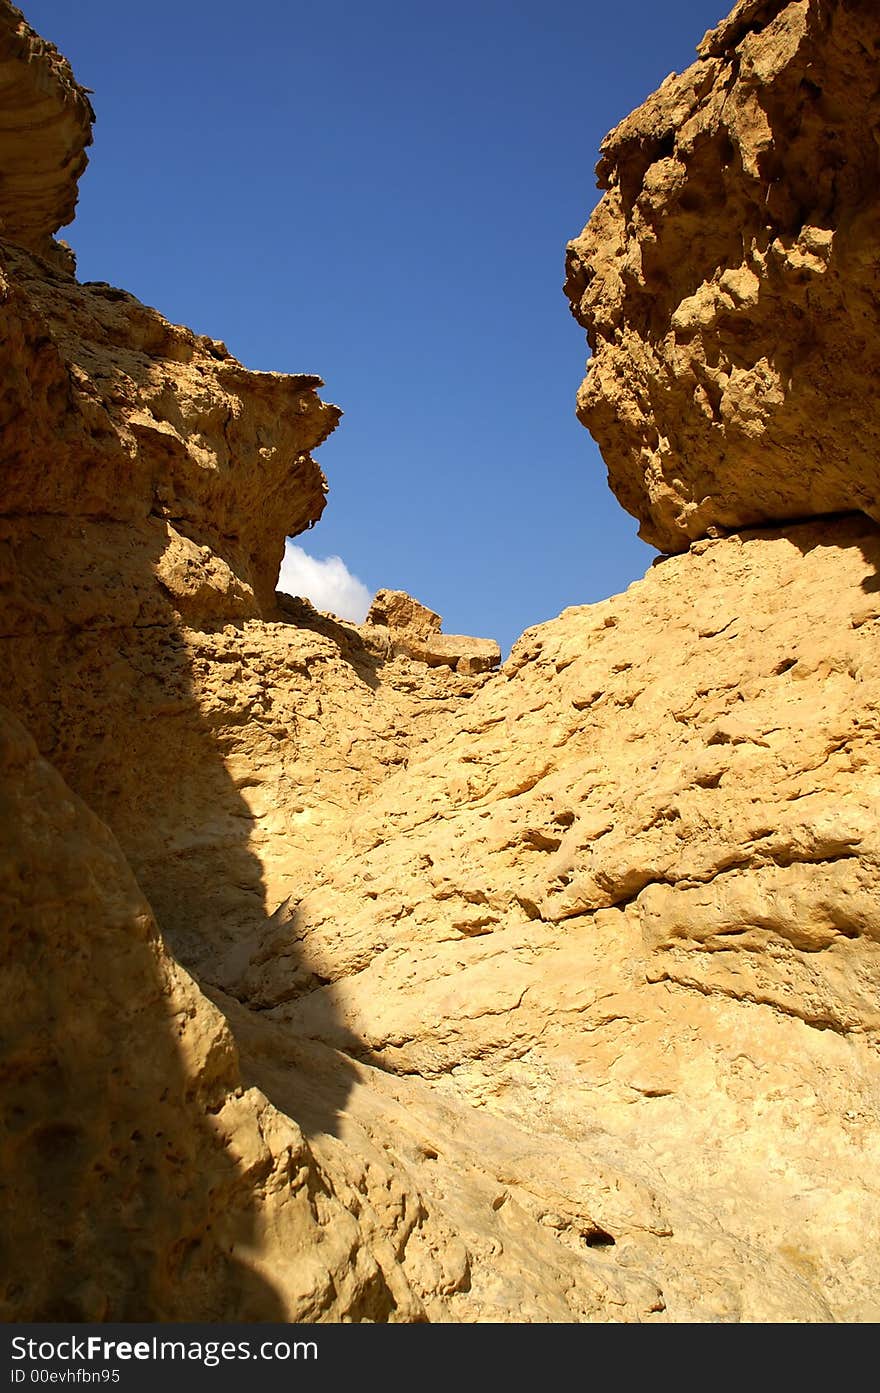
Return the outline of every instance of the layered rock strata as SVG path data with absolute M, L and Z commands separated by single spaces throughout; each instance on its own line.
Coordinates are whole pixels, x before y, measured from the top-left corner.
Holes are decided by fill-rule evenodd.
M 66 263 L 70 260 L 52 241 L 53 233 L 73 220 L 77 196 L 77 180 L 87 165 L 86 147 L 91 144 L 94 115 L 85 90 L 76 83 L 70 67 L 54 46 L 35 33 L 15 6 L 5 2 L 0 11 L 0 162 L 3 176 L 0 182 L 0 234 L 51 259 Z
M 72 259 L 50 236 L 72 214 L 92 113 L 63 59 L 3 3 L 0 155 L 8 198 L 0 246 L 2 472 L 0 490 L 3 681 L 3 812 L 4 1130 L 0 1181 L 22 1227 L 9 1234 L 5 1315 L 17 1319 L 421 1319 L 424 1310 L 396 1260 L 399 1246 L 419 1247 L 424 1218 L 410 1195 L 389 1207 L 387 1184 L 353 1167 L 361 1198 L 345 1201 L 317 1165 L 296 1125 L 240 1082 L 234 1044 L 221 1018 L 170 956 L 151 916 L 155 907 L 179 957 L 227 978 L 227 960 L 271 935 L 298 878 L 297 853 L 312 857 L 325 833 L 335 844 L 345 812 L 428 732 L 452 701 L 469 697 L 477 679 L 432 673 L 385 652 L 383 643 L 273 592 L 285 536 L 314 525 L 325 505 L 326 481 L 310 453 L 335 426 L 340 412 L 318 399 L 318 377 L 248 372 L 221 343 L 172 324 L 121 290 L 74 280 Z M 31 179 L 18 179 L 26 147 Z
M 571 1241 L 585 1215 L 616 1242 L 601 1250 L 604 1273 L 639 1273 L 672 1319 L 875 1319 L 880 1190 L 871 1178 L 878 1157 L 880 926 L 873 886 L 877 876 L 880 532 L 871 522 L 854 519 L 703 543 L 655 568 L 624 595 L 564 615 L 523 635 L 501 675 L 355 815 L 347 849 L 299 905 L 287 948 L 251 969 L 247 995 L 284 1038 L 308 1036 L 395 1076 L 403 1093 L 415 1077 L 433 1081 L 445 1099 L 470 1102 L 491 1119 L 529 1132 L 549 1156 L 573 1146 L 582 1165 L 542 1168 L 529 1182 L 560 1238 Z M 289 1001 L 285 954 L 304 950 L 328 984 Z M 507 1173 L 487 1144 L 481 1165 L 500 1178 Z
M 385 633 L 389 651 L 397 655 L 402 654 L 433 667 L 450 667 L 460 674 L 473 675 L 490 671 L 499 665 L 501 657 L 499 645 L 493 640 L 442 634 L 442 618 L 404 592 L 383 589 L 376 594 L 365 622 Z
M 61 59 L 0 0 L 0 151 L 14 171 L 24 129 L 34 149 L 34 184 L 5 185 L 0 393 L 4 698 L 0 776 L 5 849 L 0 893 L 3 1113 L 0 1184 L 15 1200 L 4 1255 L 6 1319 L 814 1321 L 876 1319 L 880 1243 L 877 864 L 879 553 L 866 434 L 849 437 L 858 373 L 865 400 L 873 356 L 868 142 L 851 109 L 870 111 L 878 24 L 867 4 L 746 1 L 704 43 L 700 62 L 617 128 L 602 158 L 610 189 L 571 255 L 569 286 L 596 350 L 582 409 L 602 442 L 616 489 L 653 539 L 674 552 L 624 594 L 527 631 L 500 672 L 486 673 L 491 646 L 441 634 L 439 617 L 400 592 L 381 592 L 365 626 L 347 625 L 273 589 L 284 538 L 319 518 L 327 486 L 311 455 L 339 418 L 316 394 L 319 378 L 247 372 L 221 344 L 172 325 L 119 290 L 79 284 L 48 238 L 73 210 L 89 105 Z M 850 515 L 708 539 L 705 532 L 846 507 Z M 794 264 L 827 244 L 793 227 L 795 191 L 831 250 L 823 271 Z M 759 280 L 734 332 L 726 304 L 744 267 Z M 716 373 L 729 404 L 706 426 L 704 400 Z M 837 139 L 846 150 L 826 191 L 817 172 Z M 762 353 L 783 385 L 759 393 Z M 795 420 L 800 422 L 801 481 L 790 461 Z M 35 82 L 45 129 L 26 120 Z

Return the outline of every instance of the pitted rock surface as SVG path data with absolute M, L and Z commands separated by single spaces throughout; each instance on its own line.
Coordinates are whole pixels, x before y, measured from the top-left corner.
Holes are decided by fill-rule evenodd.
M 605 450 L 613 487 L 667 556 L 625 593 L 528 630 L 500 670 L 492 642 L 442 634 L 440 617 L 403 592 L 382 591 L 360 627 L 273 590 L 285 539 L 319 520 L 328 486 L 312 454 L 338 422 L 315 376 L 248 372 L 220 342 L 195 335 L 106 284 L 81 285 L 51 234 L 72 215 L 92 114 L 65 61 L 0 0 L 0 317 L 0 595 L 4 717 L 0 729 L 0 998 L 5 1320 L 556 1321 L 875 1321 L 880 1315 L 880 921 L 875 890 L 880 860 L 880 533 L 876 524 L 876 7 L 853 0 L 741 0 L 686 74 L 672 78 L 606 141 L 600 170 L 609 190 L 570 257 L 569 290 L 595 351 L 580 410 Z M 21 178 L 25 137 L 34 178 Z
M 877 268 L 880 99 L 874 77 L 880 52 L 880 24 L 874 0 L 766 0 L 742 5 L 702 43 L 699 60 L 680 75 L 674 75 L 605 139 L 597 172 L 604 195 L 583 232 L 569 245 L 566 289 L 573 313 L 586 329 L 592 355 L 578 399 L 578 415 L 599 443 L 617 499 L 641 522 L 641 536 L 664 551 L 683 551 L 692 540 L 739 527 L 857 510 L 880 520 L 880 405 L 868 386 L 880 369 Z

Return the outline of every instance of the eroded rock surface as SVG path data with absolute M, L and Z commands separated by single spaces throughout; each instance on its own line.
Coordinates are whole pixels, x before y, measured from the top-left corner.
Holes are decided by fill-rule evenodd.
M 154 623 L 165 608 L 202 627 L 257 614 L 272 604 L 285 531 L 299 532 L 314 524 L 323 510 L 327 483 L 309 453 L 333 430 L 341 413 L 318 398 L 319 377 L 247 371 L 222 344 L 173 325 L 126 293 L 98 283 L 83 285 L 9 242 L 0 244 L 0 287 L 4 322 L 0 424 L 3 431 L 3 514 L 16 517 L 8 545 L 42 554 L 47 577 L 35 592 L 39 577 L 29 573 L 25 593 L 10 595 L 4 627 L 58 629 L 66 622 L 89 628 L 123 611 L 131 623 Z M 27 552 L 15 569 L 27 570 Z
M 107 284 L 80 285 L 50 233 L 74 207 L 80 160 L 69 159 L 53 192 L 38 180 L 30 204 L 19 188 L 0 243 L 0 431 L 0 565 L 4 701 L 27 723 L 42 757 L 12 716 L 3 729 L 4 862 L 2 884 L 4 1107 L 0 1177 L 14 1216 L 5 1250 L 4 1314 L 10 1319 L 424 1319 L 424 1306 L 401 1267 L 404 1249 L 426 1296 L 451 1280 L 429 1255 L 455 1247 L 450 1227 L 428 1217 L 416 1190 L 377 1165 L 337 1152 L 333 1180 L 321 1170 L 297 1126 L 239 1079 L 234 1042 L 222 1018 L 170 954 L 152 919 L 155 906 L 178 959 L 234 986 L 236 964 L 276 937 L 303 867 L 340 839 L 349 810 L 483 679 L 424 668 L 388 651 L 380 635 L 343 624 L 273 591 L 285 536 L 312 526 L 323 510 L 327 483 L 310 453 L 334 427 L 340 413 L 317 398 L 318 377 L 249 372 L 217 341 L 195 335 Z M 5 91 L 30 144 L 33 171 L 55 166 L 62 121 L 91 114 L 64 61 L 1 3 Z M 19 133 L 12 119 L 2 153 L 13 190 Z M 42 125 L 24 101 L 32 78 L 42 94 Z M 453 1273 L 464 1284 L 468 1261 L 462 1248 Z M 331 1126 L 344 1085 L 323 1114 Z
M 385 634 L 388 650 L 395 655 L 401 654 L 432 667 L 450 667 L 460 674 L 473 675 L 488 672 L 497 667 L 501 659 L 500 647 L 494 640 L 443 634 L 441 617 L 404 592 L 382 589 L 375 596 L 365 622 Z
M 880 1193 L 871 1177 L 878 1146 L 880 927 L 873 888 L 878 863 L 878 671 L 880 536 L 873 523 L 856 519 L 705 543 L 656 567 L 622 597 L 568 612 L 523 636 L 500 674 L 353 819 L 348 849 L 297 907 L 295 942 L 328 983 L 284 1004 L 290 978 L 282 953 L 253 971 L 250 991 L 280 1029 L 348 1051 L 398 1077 L 435 1080 L 444 1094 L 539 1135 L 549 1154 L 567 1141 L 641 1179 L 669 1226 L 661 1241 L 646 1238 L 639 1205 L 609 1210 L 584 1170 L 568 1192 L 553 1164 L 553 1213 L 571 1214 L 578 1194 L 597 1224 L 626 1245 L 627 1264 L 655 1284 L 672 1319 L 875 1319 Z
M 0 712 L 0 816 L 4 830 L 0 922 L 0 974 L 4 1011 L 0 1075 L 3 1081 L 4 1126 L 0 1135 L 0 1188 L 4 1207 L 2 1317 L 7 1320 L 220 1320 L 419 1319 L 422 1308 L 388 1254 L 388 1233 L 410 1230 L 418 1217 L 383 1215 L 378 1244 L 371 1244 L 369 1207 L 359 1219 L 340 1201 L 296 1124 L 240 1079 L 236 1047 L 223 1017 L 166 951 L 151 912 L 112 834 L 63 783 L 16 721 Z
M 0 234 L 52 259 L 70 263 L 68 258 L 51 243 L 56 231 L 73 220 L 77 194 L 77 180 L 87 165 L 86 148 L 91 143 L 94 115 L 85 90 L 77 84 L 68 63 L 51 44 L 31 30 L 20 10 L 3 0 L 0 17 Z
M 33 133 L 35 193 L 18 187 L 0 246 L 0 568 L 5 717 L 0 732 L 2 1075 L 0 1186 L 14 1195 L 4 1252 L 6 1319 L 473 1320 L 876 1320 L 880 1314 L 878 800 L 880 796 L 880 534 L 874 523 L 871 384 L 874 356 L 868 141 L 850 108 L 871 105 L 877 21 L 868 5 L 744 2 L 704 43 L 700 62 L 620 126 L 605 151 L 609 192 L 573 254 L 570 283 L 597 349 L 583 404 L 621 496 L 660 544 L 679 551 L 700 532 L 802 511 L 849 510 L 849 516 L 698 542 L 619 596 L 527 631 L 499 672 L 493 644 L 441 634 L 440 617 L 401 592 L 379 592 L 368 622 L 354 627 L 273 590 L 284 540 L 320 517 L 327 485 L 311 453 L 338 421 L 312 377 L 247 372 L 220 342 L 195 336 L 107 285 L 79 285 L 48 237 L 73 209 L 89 111 L 65 63 L 0 0 L 0 95 L 40 90 L 46 145 Z M 763 354 L 784 385 L 760 394 L 756 364 Z M 728 405 L 702 424 L 716 370 Z M 865 434 L 851 433 L 859 381 Z M 810 196 L 802 226 L 785 200 Z
M 740 5 L 700 46 L 700 59 L 681 75 L 674 75 L 605 139 L 597 172 L 605 194 L 582 234 L 569 245 L 567 291 L 574 314 L 587 330 L 592 355 L 578 399 L 578 415 L 600 444 L 613 490 L 625 508 L 641 521 L 641 536 L 664 551 L 678 552 L 709 531 L 860 509 L 880 519 L 880 408 L 869 384 L 880 370 L 877 267 L 880 101 L 875 78 L 880 50 L 880 22 L 874 0 L 764 0 Z

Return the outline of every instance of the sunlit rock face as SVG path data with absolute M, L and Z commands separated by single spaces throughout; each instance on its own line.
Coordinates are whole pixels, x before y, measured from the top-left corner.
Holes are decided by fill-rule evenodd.
M 121 290 L 76 282 L 70 256 L 50 238 L 72 213 L 92 114 L 66 63 L 0 0 L 0 208 L 0 572 L 4 706 L 0 735 L 0 1188 L 14 1197 L 0 1244 L 7 1320 L 563 1321 L 876 1320 L 880 1314 L 878 814 L 880 810 L 880 536 L 873 511 L 870 120 L 877 21 L 869 5 L 743 4 L 704 43 L 700 62 L 617 128 L 602 157 L 609 191 L 571 257 L 569 287 L 596 349 L 582 407 L 607 452 L 613 484 L 655 541 L 673 551 L 625 593 L 527 630 L 501 669 L 494 643 L 442 634 L 439 615 L 401 591 L 380 591 L 363 626 L 272 590 L 284 541 L 320 518 L 327 486 L 313 454 L 340 415 L 317 396 L 318 377 L 248 372 L 222 344 L 171 324 Z M 20 158 L 24 129 L 34 157 L 30 183 Z
M 77 180 L 87 165 L 86 147 L 91 144 L 94 115 L 85 90 L 77 84 L 69 65 L 53 45 L 32 31 L 20 11 L 5 0 L 0 11 L 0 166 L 3 176 L 0 182 L 0 234 L 48 258 L 65 262 L 64 252 L 53 248 L 52 238 L 58 229 L 72 221 L 77 199 Z
M 664 85 L 605 139 L 597 172 L 605 194 L 582 234 L 569 245 L 567 291 L 574 315 L 586 328 L 592 355 L 578 399 L 578 415 L 600 444 L 614 493 L 641 524 L 641 536 L 665 551 L 678 551 L 711 531 L 859 509 L 880 519 L 880 406 L 872 386 L 880 367 L 877 264 L 880 101 L 875 76 L 880 50 L 880 25 L 874 0 L 746 0 L 700 44 L 698 61 Z

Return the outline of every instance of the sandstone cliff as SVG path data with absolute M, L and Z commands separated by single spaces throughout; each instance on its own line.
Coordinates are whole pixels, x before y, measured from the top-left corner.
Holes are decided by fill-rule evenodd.
M 491 643 L 442 635 L 438 616 L 397 592 L 381 592 L 360 629 L 272 591 L 284 540 L 319 519 L 327 486 L 311 454 L 339 419 L 318 397 L 319 378 L 247 372 L 219 342 L 197 337 L 108 285 L 80 285 L 51 236 L 72 214 L 92 113 L 64 61 L 0 0 L 0 165 L 18 171 L 26 139 L 34 178 L 3 183 L 0 582 L 3 597 L 2 880 L 3 1089 L 0 1186 L 17 1196 L 5 1251 L 5 1318 L 323 1320 L 866 1320 L 878 1318 L 880 926 L 876 901 L 880 602 L 869 377 L 877 350 L 872 234 L 872 73 L 880 26 L 868 4 L 744 1 L 703 44 L 697 65 L 668 83 L 606 141 L 600 170 L 609 190 L 570 254 L 568 288 L 595 350 L 580 408 L 606 454 L 613 488 L 669 556 L 624 594 L 527 631 L 499 673 Z
M 0 111 L 2 115 L 2 147 L 3 177 L 0 186 L 0 233 L 35 252 L 66 262 L 51 239 L 57 230 L 73 220 L 77 197 L 77 180 L 87 165 L 86 148 L 91 142 L 94 116 L 86 91 L 77 84 L 69 65 L 54 46 L 35 33 L 15 6 L 4 2 L 0 16 Z
M 583 233 L 569 246 L 567 290 L 575 316 L 586 327 L 593 355 L 578 400 L 579 414 L 602 448 L 612 487 L 623 505 L 641 521 L 641 535 L 665 551 L 680 551 L 707 531 L 858 509 L 880 519 L 879 420 L 875 394 L 866 388 L 880 368 L 876 299 L 880 97 L 875 79 L 880 41 L 874 0 L 742 0 L 727 20 L 703 39 L 699 60 L 681 75 L 671 75 L 654 95 L 606 138 L 597 172 L 606 193 Z

